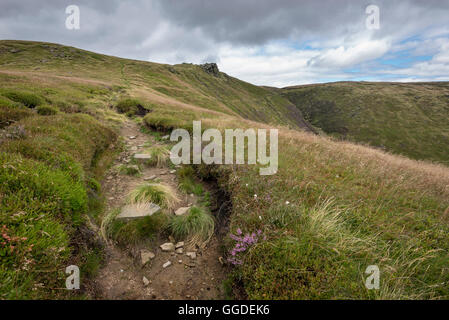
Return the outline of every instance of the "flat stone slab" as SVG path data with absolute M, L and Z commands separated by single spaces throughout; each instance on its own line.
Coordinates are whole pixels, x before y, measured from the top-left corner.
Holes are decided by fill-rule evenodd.
M 182 208 L 178 208 L 175 212 L 175 215 L 178 216 L 184 215 L 185 214 L 189 211 L 191 207 L 180 207 Z
M 127 205 L 123 207 L 121 212 L 120 213 L 117 217 L 117 219 L 135 219 L 153 215 L 155 213 L 161 210 L 161 208 L 157 205 L 153 203 L 139 203 L 137 204 L 133 204 Z
M 149 154 L 134 154 L 134 159 L 141 160 L 147 160 L 151 159 L 151 155 Z
M 190 257 L 192 259 L 196 259 L 196 253 L 194 252 L 186 252 L 186 256 Z

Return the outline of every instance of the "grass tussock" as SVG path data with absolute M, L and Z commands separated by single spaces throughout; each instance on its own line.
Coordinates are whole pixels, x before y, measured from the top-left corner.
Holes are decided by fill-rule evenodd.
M 169 186 L 165 184 L 159 183 L 145 183 L 138 187 L 130 193 L 129 198 L 129 203 L 152 202 L 158 205 L 162 208 L 173 209 L 179 201 L 175 190 Z
M 234 273 L 249 299 L 449 299 L 449 275 L 447 271 L 449 222 L 449 171 L 447 166 L 412 160 L 363 146 L 315 136 L 294 130 L 301 122 L 301 112 L 284 96 L 282 90 L 257 87 L 222 74 L 211 76 L 195 65 L 169 66 L 114 58 L 53 44 L 19 41 L 0 41 L 0 62 L 6 72 L 0 73 L 0 107 L 26 108 L 40 103 L 58 107 L 61 113 L 46 117 L 23 114 L 6 117 L 7 122 L 16 121 L 15 128 L 24 128 L 25 134 L 2 140 L 0 147 L 0 226 L 5 225 L 17 251 L 11 253 L 4 246 L 0 263 L 0 298 L 46 298 L 62 294 L 49 289 L 63 285 L 66 274 L 50 277 L 43 270 L 63 270 L 72 254 L 69 245 L 73 228 L 88 209 L 85 190 L 86 182 L 113 140 L 113 134 L 105 125 L 118 127 L 126 117 L 105 106 L 115 105 L 116 97 L 130 96 L 151 102 L 151 111 L 143 119 L 147 127 L 166 133 L 171 129 L 184 128 L 191 131 L 192 121 L 201 119 L 203 128 L 272 128 L 281 125 L 279 133 L 279 169 L 276 175 L 262 177 L 255 166 L 207 166 L 197 172 L 204 178 L 214 178 L 233 201 L 228 223 L 233 233 L 240 228 L 245 235 L 260 231 L 267 237 L 248 249 Z M 427 159 L 447 163 L 447 83 L 387 84 L 338 84 L 332 89 L 303 87 L 297 101 L 289 97 L 315 125 L 332 136 L 363 142 L 417 159 Z M 368 265 L 378 265 L 381 273 L 380 290 L 366 290 L 364 271 Z M 6 91 L 31 93 L 43 99 L 42 103 L 11 95 Z M 54 70 L 70 70 L 73 76 L 55 76 Z M 228 249 L 234 247 L 235 242 L 231 239 L 224 243 Z M 119 236 L 124 240 L 130 229 Z M 33 71 L 38 64 L 40 71 Z
M 27 117 L 33 116 L 34 114 L 30 109 L 23 107 L 11 107 L 1 106 L 0 104 L 0 129 L 4 128 L 18 121 Z
M 139 166 L 137 164 L 135 165 L 121 165 L 118 169 L 119 173 L 126 175 L 133 176 L 138 176 L 141 174 L 141 170 Z
M 187 240 L 190 244 L 195 245 L 204 246 L 209 241 L 213 234 L 215 225 L 213 217 L 203 208 L 197 207 L 191 207 L 189 212 L 183 215 L 173 217 L 169 226 L 174 238 Z

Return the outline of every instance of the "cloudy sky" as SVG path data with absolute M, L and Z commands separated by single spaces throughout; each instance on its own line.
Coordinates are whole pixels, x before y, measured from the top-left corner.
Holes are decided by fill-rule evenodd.
M 216 61 L 221 71 L 255 84 L 281 87 L 290 85 L 345 80 L 390 81 L 428 81 L 449 80 L 449 1 L 441 0 L 376 1 L 316 0 L 123 0 L 97 1 L 93 0 L 0 0 L 0 39 L 36 40 L 60 43 L 115 56 L 172 64 L 186 62 L 199 63 Z M 70 30 L 66 29 L 66 9 L 67 5 L 77 5 L 80 10 L 80 30 Z M 375 28 L 374 11 L 365 12 L 370 4 L 379 7 L 379 28 Z

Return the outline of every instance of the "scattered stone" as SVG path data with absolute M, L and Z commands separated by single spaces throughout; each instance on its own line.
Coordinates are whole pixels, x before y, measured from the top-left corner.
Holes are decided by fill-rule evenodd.
M 184 263 L 185 267 L 183 268 L 187 269 L 187 267 L 193 268 L 197 266 L 193 263 Z M 191 271 L 192 273 L 194 272 L 192 271 Z
M 186 214 L 190 209 L 190 207 L 180 207 L 182 208 L 178 208 L 175 212 L 175 214 L 176 216 L 180 216 Z
M 190 257 L 192 259 L 196 259 L 196 253 L 194 252 L 186 252 L 186 256 Z
M 219 71 L 218 67 L 216 63 L 204 63 L 206 64 L 201 64 L 200 67 L 206 72 L 214 76 L 218 76 L 219 75 Z
M 143 278 L 143 282 L 145 286 L 147 286 L 151 283 L 150 282 L 144 275 Z
M 129 136 L 130 141 L 131 140 L 136 139 L 136 136 Z
M 178 260 L 178 264 L 179 262 L 181 265 L 182 261 L 183 260 Z
M 170 135 L 164 135 L 166 136 L 162 136 L 161 139 L 164 140 L 168 140 L 170 137 Z
M 132 151 L 137 151 L 138 149 L 138 147 L 137 146 L 133 146 L 129 149 Z
M 135 219 L 153 215 L 155 213 L 161 210 L 161 208 L 157 205 L 153 203 L 136 203 L 138 204 L 133 204 L 127 205 L 123 207 L 120 213 L 117 217 L 117 219 Z
M 108 176 L 107 179 L 108 180 L 112 180 L 114 178 L 112 176 Z
M 167 261 L 167 262 L 163 264 L 163 267 L 164 269 L 170 266 L 171 266 L 172 262 L 171 264 L 171 261 Z
M 156 179 L 156 175 L 152 175 L 148 177 L 146 177 L 145 176 L 144 181 L 148 181 Z
M 176 253 L 181 254 L 183 253 L 183 248 L 179 248 L 175 250 Z
M 173 283 L 173 281 L 169 281 L 169 284 L 172 285 Z
M 139 160 L 147 160 L 151 159 L 151 155 L 149 154 L 134 154 L 134 159 Z
M 107 198 L 110 200 L 114 200 L 116 198 L 112 197 Z
M 172 174 L 176 173 L 176 170 L 170 170 L 169 173 Z
M 140 170 L 139 166 L 135 165 L 127 165 L 125 171 L 123 172 L 125 172 L 129 175 L 131 175 L 140 174 Z
M 184 241 L 179 241 L 181 242 L 176 243 L 175 247 L 176 249 L 180 248 L 184 246 Z
M 167 243 L 163 243 L 165 244 L 160 245 L 161 250 L 167 252 L 174 251 L 175 249 L 175 245 L 173 243 L 169 242 Z
M 156 256 L 155 255 L 153 252 L 152 252 L 148 250 L 144 249 L 143 248 L 140 252 L 141 258 L 141 263 L 143 267 L 146 263 L 147 263 Z

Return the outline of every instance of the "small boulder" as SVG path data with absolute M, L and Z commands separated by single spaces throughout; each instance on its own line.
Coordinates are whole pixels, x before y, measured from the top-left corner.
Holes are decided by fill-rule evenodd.
M 164 135 L 166 136 L 162 136 L 161 139 L 164 140 L 168 140 L 170 137 L 170 135 Z
M 163 264 L 163 267 L 164 269 L 170 266 L 171 266 L 172 262 L 171 264 L 171 261 L 167 261 L 167 262 Z
M 174 251 L 178 254 L 182 254 L 183 252 L 183 248 L 179 248 Z
M 143 275 L 143 279 L 142 279 L 145 286 L 148 286 L 150 283 L 150 281 L 144 276 Z

